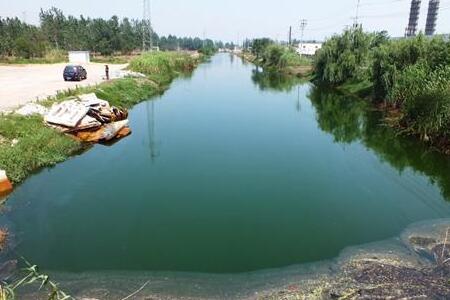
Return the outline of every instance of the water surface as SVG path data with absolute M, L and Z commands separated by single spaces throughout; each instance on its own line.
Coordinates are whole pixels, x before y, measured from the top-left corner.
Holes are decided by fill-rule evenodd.
M 287 266 L 333 258 L 346 247 L 385 239 L 397 235 L 412 222 L 450 217 L 450 160 L 427 150 L 413 140 L 398 137 L 389 129 L 380 125 L 378 113 L 370 111 L 365 103 L 326 90 L 261 72 L 252 65 L 226 55 L 217 55 L 210 63 L 201 65 L 190 78 L 178 79 L 163 96 L 137 105 L 129 114 L 133 135 L 111 146 L 98 145 L 86 153 L 33 176 L 17 189 L 9 200 L 10 211 L 1 218 L 15 234 L 16 252 L 44 269 L 65 272 L 108 271 L 173 271 L 215 273 L 236 273 Z

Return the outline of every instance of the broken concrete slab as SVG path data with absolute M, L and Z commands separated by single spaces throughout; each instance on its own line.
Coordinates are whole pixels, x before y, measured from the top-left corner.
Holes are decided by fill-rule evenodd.
M 85 105 L 78 101 L 69 100 L 53 105 L 49 112 L 45 117 L 45 121 L 48 123 L 70 127 L 76 127 L 83 118 L 85 117 L 89 110 Z

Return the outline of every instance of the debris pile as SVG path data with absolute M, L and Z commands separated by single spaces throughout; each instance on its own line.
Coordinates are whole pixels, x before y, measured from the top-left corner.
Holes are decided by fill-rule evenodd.
M 132 133 L 128 126 L 128 111 L 112 106 L 107 101 L 97 98 L 95 94 L 87 94 L 79 97 L 79 100 L 68 100 L 60 103 L 54 104 L 44 118 L 45 122 L 50 126 L 62 132 L 70 134 L 85 142 L 106 142 L 116 138 L 121 138 Z
M 12 184 L 9 180 L 7 176 L 5 171 L 1 170 L 0 171 L 0 197 L 5 195 L 11 192 L 13 188 Z

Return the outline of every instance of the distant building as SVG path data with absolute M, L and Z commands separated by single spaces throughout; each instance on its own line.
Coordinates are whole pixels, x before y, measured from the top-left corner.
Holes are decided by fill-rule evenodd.
M 322 48 L 322 43 L 312 42 L 306 42 L 304 43 L 300 43 L 297 49 L 297 52 L 302 55 L 311 56 L 315 55 L 318 50 Z
M 70 63 L 90 63 L 90 52 L 88 51 L 69 51 L 68 54 Z

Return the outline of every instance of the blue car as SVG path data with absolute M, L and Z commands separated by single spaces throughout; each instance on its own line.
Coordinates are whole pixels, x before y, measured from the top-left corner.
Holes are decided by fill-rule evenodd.
M 86 79 L 87 79 L 87 71 L 82 66 L 78 65 L 69 65 L 65 67 L 63 75 L 64 80 L 67 81 L 71 80 L 72 81 L 80 81 Z

